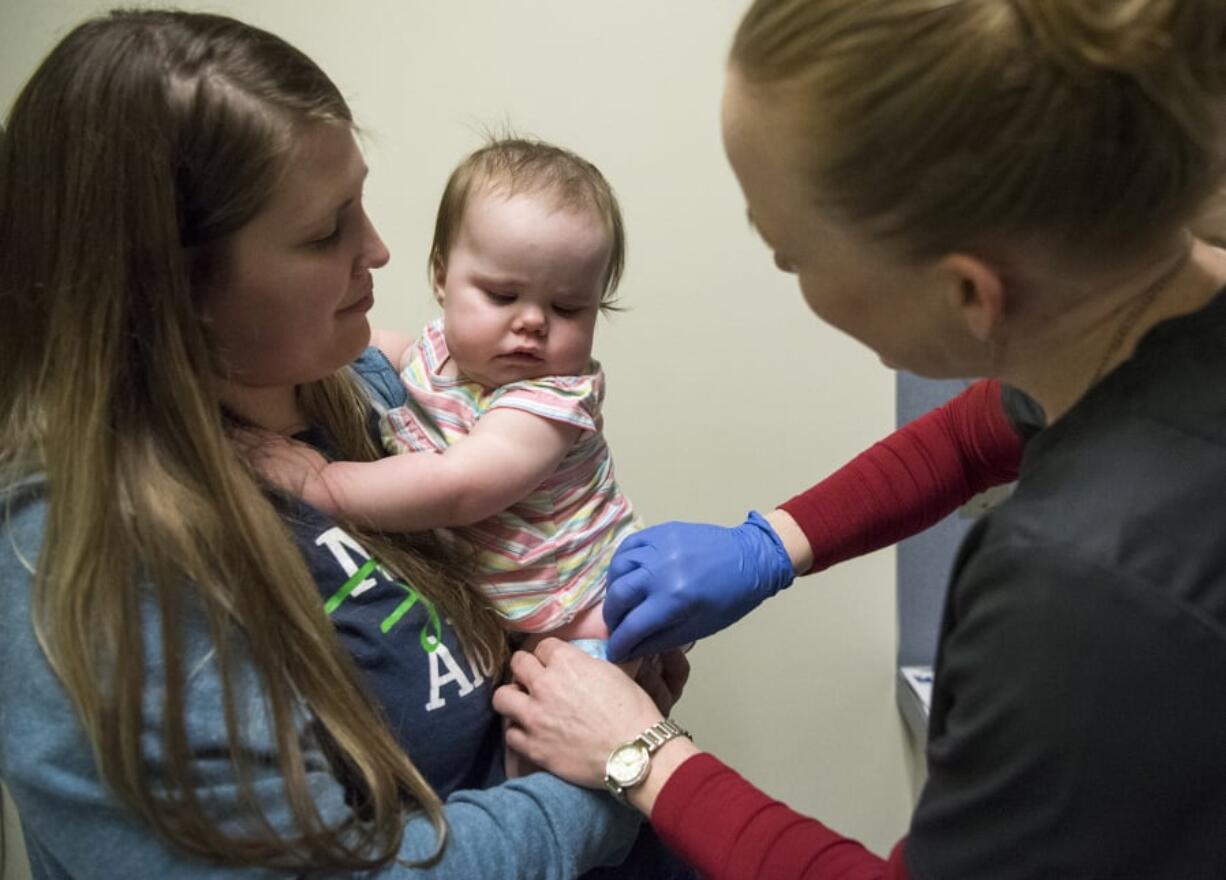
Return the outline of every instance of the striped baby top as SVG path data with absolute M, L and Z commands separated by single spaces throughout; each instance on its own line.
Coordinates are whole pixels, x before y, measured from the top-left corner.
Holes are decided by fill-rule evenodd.
M 429 324 L 413 346 L 400 376 L 410 398 L 407 405 L 388 411 L 383 418 L 383 442 L 390 452 L 441 452 L 465 437 L 484 413 L 498 407 L 510 407 L 580 428 L 581 432 L 553 474 L 528 495 L 498 515 L 455 531 L 476 547 L 482 587 L 511 630 L 544 633 L 564 625 L 603 598 L 606 569 L 613 550 L 624 537 L 642 526 L 615 480 L 611 455 L 602 433 L 603 372 L 593 359 L 589 373 L 573 376 L 554 376 L 515 382 L 491 390 L 463 377 L 452 378 L 439 374 L 448 357 L 441 318 Z

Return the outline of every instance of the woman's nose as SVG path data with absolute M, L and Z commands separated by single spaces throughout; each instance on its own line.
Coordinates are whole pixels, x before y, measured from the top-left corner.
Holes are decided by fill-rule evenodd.
M 360 269 L 375 269 L 380 268 L 388 263 L 390 259 L 389 251 L 368 215 L 364 214 L 365 230 L 364 228 L 363 246 L 359 258 Z

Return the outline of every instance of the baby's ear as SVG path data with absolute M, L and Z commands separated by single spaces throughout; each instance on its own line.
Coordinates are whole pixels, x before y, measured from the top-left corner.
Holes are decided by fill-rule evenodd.
M 442 259 L 436 257 L 431 264 L 430 269 L 430 276 L 435 300 L 440 306 L 443 305 L 445 298 L 445 287 L 447 267 Z

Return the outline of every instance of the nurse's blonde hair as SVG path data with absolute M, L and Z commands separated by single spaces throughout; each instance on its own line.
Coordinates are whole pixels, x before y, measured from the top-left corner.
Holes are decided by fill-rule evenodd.
M 1218 0 L 756 0 L 742 19 L 731 52 L 730 65 L 750 90 L 798 102 L 812 197 L 851 225 L 917 259 L 977 247 L 988 251 L 1011 242 L 1030 241 L 1072 264 L 1086 265 L 1137 249 L 1188 223 L 1205 209 L 1223 174 L 1226 73 L 1226 4 Z

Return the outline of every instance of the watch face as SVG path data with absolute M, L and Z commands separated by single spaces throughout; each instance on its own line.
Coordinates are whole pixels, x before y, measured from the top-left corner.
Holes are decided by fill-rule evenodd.
M 622 745 L 613 751 L 607 763 L 606 771 L 609 776 L 621 786 L 628 787 L 638 783 L 646 773 L 648 765 L 649 757 L 646 747 L 637 741 Z

